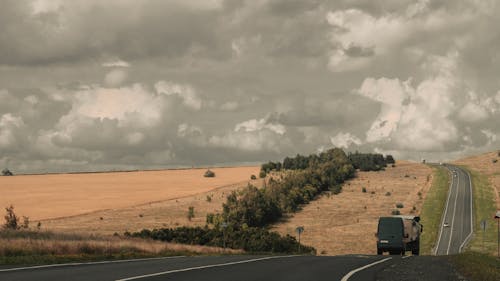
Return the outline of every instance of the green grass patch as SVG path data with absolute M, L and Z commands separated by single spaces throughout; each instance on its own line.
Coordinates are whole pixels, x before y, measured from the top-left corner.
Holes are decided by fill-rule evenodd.
M 432 254 L 432 250 L 437 242 L 440 224 L 447 198 L 450 182 L 449 172 L 445 167 L 439 166 L 430 166 L 434 169 L 434 173 L 432 185 L 425 199 L 420 216 L 421 216 L 421 222 L 424 226 L 420 244 L 422 254 Z
M 450 256 L 449 258 L 459 272 L 469 280 L 486 281 L 496 281 L 500 280 L 500 259 L 493 256 L 475 252 L 467 252 L 457 255 Z
M 494 218 L 496 210 L 495 201 L 495 197 L 493 189 L 489 181 L 487 176 L 476 171 L 472 170 L 467 167 L 461 167 L 468 171 L 472 178 L 473 190 L 474 229 L 473 239 L 472 240 L 467 247 L 467 249 L 472 251 L 496 255 L 497 251 L 497 223 Z M 486 231 L 481 230 L 481 220 L 486 220 Z

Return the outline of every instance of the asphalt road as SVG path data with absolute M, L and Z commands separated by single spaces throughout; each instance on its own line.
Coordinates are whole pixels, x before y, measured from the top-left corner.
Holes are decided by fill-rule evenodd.
M 445 165 L 450 171 L 452 180 L 449 188 L 448 197 L 442 219 L 440 232 L 435 250 L 435 255 L 446 255 L 460 253 L 472 234 L 472 189 L 470 177 L 468 173 L 458 167 L 450 165 Z
M 73 281 L 94 280 L 124 281 L 133 280 L 151 281 L 156 280 L 176 280 L 180 281 L 213 280 L 243 281 L 258 280 L 283 280 L 292 281 L 307 280 L 324 281 L 340 280 L 344 281 L 375 280 L 377 273 L 400 262 L 405 258 L 415 258 L 410 256 L 403 257 L 399 256 L 368 256 L 355 255 L 349 256 L 320 257 L 316 256 L 222 256 L 200 257 L 177 257 L 158 259 L 129 261 L 125 262 L 95 263 L 16 269 L 0 268 L 0 280 L 4 281 L 49 280 L 69 280 Z

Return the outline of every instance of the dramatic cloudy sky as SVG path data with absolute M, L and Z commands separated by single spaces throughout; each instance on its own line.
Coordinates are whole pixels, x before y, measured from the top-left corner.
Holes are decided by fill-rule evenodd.
M 354 151 L 389 153 L 400 159 L 425 159 L 441 161 L 500 148 L 500 8 L 497 1 L 414 1 L 392 0 L 309 1 L 295 0 L 111 0 L 0 0 L 0 168 L 8 167 L 15 172 L 77 171 L 238 164 L 282 159 L 286 155 L 317 152 L 334 146 Z

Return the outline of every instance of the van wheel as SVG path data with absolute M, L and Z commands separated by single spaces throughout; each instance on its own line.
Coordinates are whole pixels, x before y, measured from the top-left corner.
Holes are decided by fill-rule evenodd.
M 377 255 L 382 255 L 383 254 L 383 250 L 379 249 L 377 249 Z

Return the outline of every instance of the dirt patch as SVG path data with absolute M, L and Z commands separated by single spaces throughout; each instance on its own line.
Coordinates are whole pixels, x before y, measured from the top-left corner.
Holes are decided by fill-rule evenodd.
M 231 188 L 234 184 L 245 185 L 249 181 L 252 174 L 258 175 L 259 166 L 247 167 L 213 168 L 216 177 L 210 178 L 202 177 L 207 169 L 194 169 L 103 173 L 71 174 L 24 175 L 9 177 L 0 177 L 0 208 L 13 204 L 18 215 L 29 216 L 31 220 L 39 220 L 62 217 L 75 216 L 83 214 L 91 214 L 103 210 L 116 210 L 149 203 L 172 200 L 185 198 L 208 192 L 223 187 Z M 138 206 L 136 215 L 147 206 Z M 214 206 L 222 204 L 214 202 L 210 204 Z M 195 200 L 205 200 L 197 196 Z
M 404 207 L 399 209 L 402 214 L 419 214 L 423 202 L 432 182 L 432 169 L 425 165 L 417 163 L 398 161 L 395 167 L 388 167 L 386 171 L 376 172 L 359 172 L 358 177 L 345 183 L 342 192 L 337 195 L 324 195 L 304 207 L 302 211 L 295 214 L 286 221 L 277 225 L 273 228 L 282 234 L 289 234 L 296 237 L 295 228 L 303 225 L 305 230 L 301 237 L 301 242 L 316 248 L 319 254 L 323 255 L 358 254 L 376 254 L 376 241 L 375 234 L 379 217 L 391 215 L 392 210 L 397 210 L 396 203 L 402 203 Z M 362 192 L 364 187 L 367 192 Z
M 464 165 L 487 176 L 491 184 L 494 189 L 496 200 L 496 205 L 497 209 L 500 209 L 500 156 L 497 154 L 500 153 L 496 151 L 494 152 L 487 153 L 480 155 L 474 156 L 458 160 L 453 162 L 453 164 L 460 165 Z

